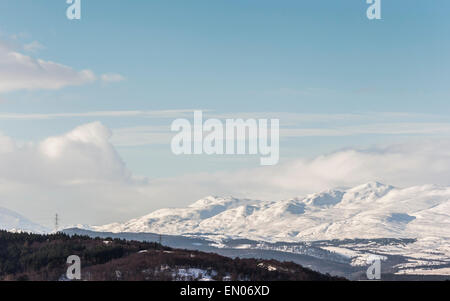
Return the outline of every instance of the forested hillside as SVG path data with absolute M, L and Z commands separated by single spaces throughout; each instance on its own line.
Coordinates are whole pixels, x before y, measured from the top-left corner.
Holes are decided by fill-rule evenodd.
M 66 261 L 68 256 L 73 255 L 80 256 L 82 280 L 100 281 L 159 280 L 252 280 L 256 281 L 287 280 L 343 280 L 327 275 L 323 275 L 293 263 L 253 259 L 233 259 L 215 254 L 169 248 L 155 243 L 137 242 L 114 239 L 94 239 L 83 236 L 70 236 L 63 234 L 41 235 L 0 231 L 0 280 L 42 280 L 47 281 L 66 280 L 65 276 L 68 265 Z

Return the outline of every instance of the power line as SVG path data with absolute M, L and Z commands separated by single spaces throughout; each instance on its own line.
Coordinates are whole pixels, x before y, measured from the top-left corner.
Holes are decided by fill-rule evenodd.
M 57 213 L 56 212 L 55 219 L 55 233 L 58 232 L 59 224 L 59 217 Z

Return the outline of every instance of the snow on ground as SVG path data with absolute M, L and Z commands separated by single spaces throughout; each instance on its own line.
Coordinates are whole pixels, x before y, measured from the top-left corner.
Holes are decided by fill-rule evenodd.
M 231 198 L 209 197 L 200 200 L 186 208 L 158 210 L 143 217 L 121 224 L 114 224 L 92 227 L 94 231 L 107 232 L 143 232 L 176 235 L 199 236 L 217 241 L 227 238 L 242 238 L 272 242 L 282 241 L 293 242 L 341 239 L 408 238 L 426 238 L 431 237 L 450 238 L 450 187 L 444 187 L 429 185 L 401 189 L 378 183 L 369 183 L 350 189 L 332 190 L 302 197 L 279 201 L 261 201 Z
M 180 268 L 173 272 L 172 275 L 175 279 L 180 280 L 188 280 L 193 279 L 201 281 L 213 281 L 213 277 L 217 275 L 217 272 L 212 270 L 207 270 L 195 268 L 190 268 L 186 269 Z
M 397 274 L 419 275 L 450 275 L 450 268 L 435 268 L 433 269 L 407 269 L 397 272 Z

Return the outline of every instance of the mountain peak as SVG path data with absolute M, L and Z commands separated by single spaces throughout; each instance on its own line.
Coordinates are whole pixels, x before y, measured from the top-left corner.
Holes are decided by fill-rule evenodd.
M 208 207 L 212 205 L 223 205 L 238 200 L 232 197 L 226 197 L 212 196 L 212 195 L 200 199 L 190 205 L 189 204 L 189 208 L 201 208 Z
M 50 231 L 44 227 L 37 224 L 29 220 L 23 216 L 11 210 L 4 208 L 0 207 L 0 229 L 9 231 L 18 232 L 46 233 Z
M 373 181 L 354 187 L 355 189 L 359 188 L 374 189 L 391 189 L 395 187 L 390 185 L 389 185 L 376 181 Z
M 339 203 L 342 199 L 346 191 L 337 189 L 332 189 L 334 190 L 329 190 L 318 193 L 311 194 L 307 196 L 304 200 L 305 204 L 314 206 L 318 207 L 322 207 L 333 206 Z
M 373 181 L 374 182 L 369 182 L 352 188 L 348 190 L 348 192 L 367 193 L 374 193 L 379 197 L 380 197 L 396 187 L 393 186 L 384 184 L 379 182 Z

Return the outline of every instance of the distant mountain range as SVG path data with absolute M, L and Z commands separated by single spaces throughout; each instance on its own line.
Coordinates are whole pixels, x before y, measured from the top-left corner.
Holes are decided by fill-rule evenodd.
M 386 260 L 385 271 L 393 274 L 450 275 L 450 187 L 430 185 L 402 188 L 371 182 L 357 187 L 335 189 L 279 201 L 267 201 L 210 196 L 199 200 L 185 208 L 169 209 L 160 209 L 142 217 L 125 222 L 98 226 L 76 226 L 72 233 L 86 233 L 90 236 L 108 237 L 116 233 L 119 238 L 148 240 L 134 234 L 162 234 L 174 239 L 170 246 L 204 250 L 226 255 L 232 249 L 232 257 L 253 254 L 255 249 L 266 258 L 284 259 L 287 254 L 295 255 L 294 261 L 323 272 L 332 264 L 339 265 L 334 267 L 337 274 L 352 278 L 351 273 L 360 273 L 360 266 L 365 266 L 370 255 L 379 255 Z M 11 230 L 21 230 L 42 233 L 45 229 L 12 212 L 3 209 L 0 213 L 0 228 Z M 183 238 L 200 239 L 195 243 L 185 242 Z
M 256 200 L 216 197 L 207 197 L 196 202 L 186 208 L 158 210 L 140 218 L 131 220 L 127 222 L 84 228 L 99 233 L 156 233 L 204 239 L 213 242 L 210 246 L 217 248 L 214 252 L 226 254 L 231 247 L 233 256 L 240 256 L 257 251 L 266 258 L 270 256 L 280 260 L 286 256 L 296 262 L 324 272 L 331 267 L 336 274 L 343 275 L 352 279 L 360 279 L 362 268 L 371 256 L 376 255 L 384 259 L 383 270 L 386 274 L 398 276 L 403 275 L 450 275 L 450 187 L 430 185 L 402 188 L 372 182 L 352 188 L 331 190 L 280 201 L 260 201 Z M 239 240 L 248 242 L 244 243 L 234 243 Z
M 343 239 L 406 238 L 450 238 L 450 188 L 431 185 L 401 189 L 374 182 L 348 189 L 336 189 L 280 201 L 263 201 L 244 199 L 213 197 L 212 196 L 199 200 L 186 208 L 174 209 L 161 209 L 142 217 L 126 222 L 86 228 L 96 231 L 117 233 L 122 232 L 141 232 L 177 235 L 194 235 L 220 239 L 227 238 L 242 238 L 272 242 L 280 241 L 291 242 Z

